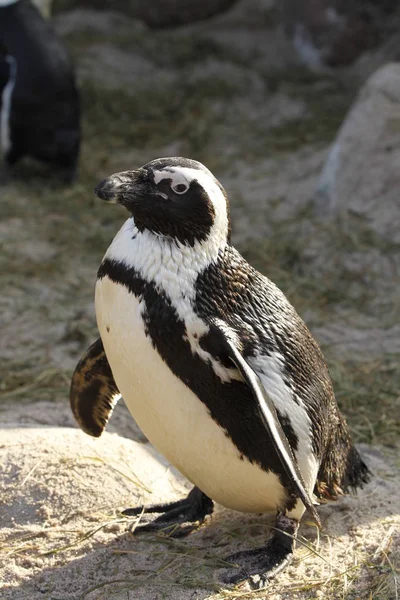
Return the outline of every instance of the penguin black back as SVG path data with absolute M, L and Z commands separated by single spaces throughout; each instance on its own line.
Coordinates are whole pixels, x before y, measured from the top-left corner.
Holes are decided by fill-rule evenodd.
M 4 86 L 2 96 L 2 143 L 5 161 L 10 167 L 26 154 L 37 159 L 62 168 L 67 180 L 74 179 L 80 144 L 80 112 L 79 97 L 70 60 L 66 50 L 49 23 L 45 21 L 30 0 L 19 0 L 11 4 L 0 6 L 0 43 L 6 56 L 1 59 L 3 65 L 0 71 L 5 71 L 4 61 L 12 59 L 15 79 Z

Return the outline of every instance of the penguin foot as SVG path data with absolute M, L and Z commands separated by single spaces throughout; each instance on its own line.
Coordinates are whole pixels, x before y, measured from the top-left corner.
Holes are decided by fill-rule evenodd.
M 224 559 L 228 562 L 237 564 L 237 568 L 223 569 L 218 578 L 220 583 L 234 585 L 246 580 L 246 587 L 251 590 L 262 589 L 267 583 L 287 566 L 292 559 L 299 522 L 284 515 L 279 514 L 276 521 L 276 529 L 265 547 L 256 548 L 248 551 L 239 552 L 229 556 Z
M 187 497 L 182 500 L 170 503 L 155 505 L 148 507 L 140 507 L 130 508 L 122 511 L 122 515 L 132 516 L 154 514 L 160 514 L 160 516 L 150 522 L 140 523 L 133 528 L 135 533 L 161 532 L 170 537 L 182 537 L 189 534 L 205 521 L 206 516 L 213 512 L 213 501 L 197 488 L 195 486 L 190 492 Z

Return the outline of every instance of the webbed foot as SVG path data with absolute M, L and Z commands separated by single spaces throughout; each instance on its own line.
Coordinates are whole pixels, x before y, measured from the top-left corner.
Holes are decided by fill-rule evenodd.
M 236 553 L 225 558 L 227 562 L 233 563 L 237 564 L 237 568 L 224 569 L 217 579 L 222 583 L 234 585 L 242 581 L 247 580 L 248 586 L 251 590 L 262 589 L 266 585 L 268 581 L 274 577 L 286 567 L 292 558 L 297 532 L 299 525 L 298 521 L 279 514 L 276 520 L 276 528 L 266 546 Z
M 161 532 L 171 537 L 181 537 L 190 533 L 198 527 L 205 520 L 206 516 L 213 512 L 213 501 L 195 486 L 190 492 L 186 498 L 175 502 L 144 507 L 137 507 L 124 510 L 122 514 L 129 516 L 156 514 L 161 514 L 152 521 L 143 523 L 140 521 L 134 528 L 134 533 Z

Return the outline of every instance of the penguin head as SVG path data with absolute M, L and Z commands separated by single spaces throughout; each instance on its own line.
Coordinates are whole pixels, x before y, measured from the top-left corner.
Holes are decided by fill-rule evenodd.
M 153 160 L 137 170 L 127 171 L 114 174 L 101 182 L 94 190 L 98 197 L 112 203 L 118 203 L 126 207 L 133 216 L 135 224 L 140 231 L 148 230 L 159 236 L 167 237 L 193 247 L 197 241 L 201 243 L 210 238 L 222 246 L 230 241 L 229 203 L 224 188 L 207 168 L 199 162 L 181 157 L 170 157 Z

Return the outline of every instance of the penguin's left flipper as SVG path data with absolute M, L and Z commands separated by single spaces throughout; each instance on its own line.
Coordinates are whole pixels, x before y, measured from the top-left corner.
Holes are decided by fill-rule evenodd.
M 72 377 L 70 392 L 70 402 L 72 411 L 79 425 L 86 433 L 98 438 L 104 430 L 115 406 L 121 396 L 117 387 L 100 338 L 92 344 L 79 361 Z
M 223 559 L 227 562 L 232 563 L 232 567 L 230 567 L 218 570 L 217 577 L 218 582 L 223 585 L 234 585 L 246 581 L 246 586 L 252 590 L 261 589 L 265 587 L 268 582 L 285 568 L 292 559 L 299 522 L 282 514 L 278 514 L 272 536 L 264 547 L 257 548 L 236 553 Z
M 186 498 L 178 501 L 164 504 L 154 505 L 147 507 L 137 507 L 124 510 L 122 514 L 128 516 L 139 516 L 139 521 L 134 523 L 132 528 L 136 535 L 138 533 L 158 532 L 170 537 L 182 537 L 190 533 L 198 527 L 205 520 L 206 516 L 212 513 L 214 508 L 214 502 L 198 488 L 194 487 L 190 492 Z M 141 516 L 150 514 L 159 514 L 161 515 L 152 521 L 145 523 L 141 522 Z
M 303 503 L 319 526 L 321 526 L 320 519 L 308 492 L 294 455 L 278 418 L 275 406 L 267 392 L 260 378 L 242 355 L 238 348 L 240 344 L 235 333 L 221 321 L 211 323 L 209 331 L 200 342 L 203 348 L 211 352 L 215 356 L 223 355 L 231 360 L 240 372 L 251 390 L 258 404 L 259 413 L 266 430 L 272 442 L 283 469 L 291 482 L 293 490 Z

